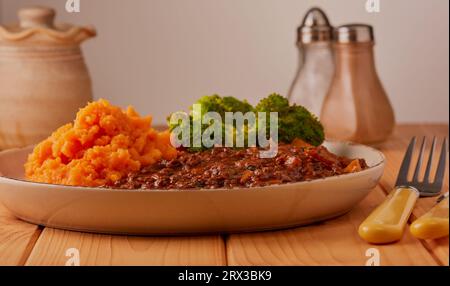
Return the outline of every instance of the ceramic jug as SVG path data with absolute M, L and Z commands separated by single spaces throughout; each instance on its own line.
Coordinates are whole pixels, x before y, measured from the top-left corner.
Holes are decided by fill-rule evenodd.
M 0 26 L 0 150 L 15 147 L 20 147 L 36 143 L 50 135 L 52 131 L 64 124 L 71 122 L 79 108 L 83 106 L 92 99 L 91 80 L 80 47 L 82 42 L 96 35 L 96 31 L 91 27 L 78 27 L 67 24 L 54 24 L 55 13 L 53 9 L 42 7 L 22 8 L 18 14 L 20 22 L 16 25 Z

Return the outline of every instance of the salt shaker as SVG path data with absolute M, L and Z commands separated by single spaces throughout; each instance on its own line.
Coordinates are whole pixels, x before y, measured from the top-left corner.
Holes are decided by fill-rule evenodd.
M 375 66 L 373 47 L 374 47 L 374 35 L 372 26 L 361 24 L 342 25 L 335 29 L 335 42 L 334 46 L 336 63 L 336 71 L 322 109 L 321 120 L 324 126 L 326 137 L 332 139 L 351 141 L 371 144 L 384 141 L 391 133 L 395 124 L 394 113 L 386 93 L 378 76 Z
M 326 15 L 320 8 L 312 8 L 306 14 L 298 31 L 297 45 L 299 50 L 299 63 L 297 72 L 288 94 L 289 102 L 304 106 L 319 118 L 323 102 L 334 74 L 334 64 L 332 44 L 333 28 L 330 24 Z

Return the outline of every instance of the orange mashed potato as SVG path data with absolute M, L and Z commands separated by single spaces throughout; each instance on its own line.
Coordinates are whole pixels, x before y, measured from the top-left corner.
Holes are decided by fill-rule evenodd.
M 26 178 L 32 181 L 56 184 L 83 186 L 100 186 L 117 181 L 131 172 L 137 171 L 142 167 L 152 164 L 161 159 L 171 159 L 176 157 L 177 151 L 170 143 L 170 132 L 158 132 L 151 128 L 151 117 L 140 117 L 131 106 L 125 111 L 112 105 L 107 101 L 102 99 L 98 101 L 90 103 L 78 112 L 75 121 L 59 128 L 49 137 L 36 146 L 25 164 L 25 170 Z

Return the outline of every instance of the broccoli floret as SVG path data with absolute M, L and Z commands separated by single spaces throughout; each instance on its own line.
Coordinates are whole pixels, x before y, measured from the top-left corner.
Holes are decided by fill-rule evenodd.
M 245 114 L 246 113 L 254 110 L 254 107 L 245 100 L 242 101 L 237 99 L 233 97 L 227 96 L 228 97 L 223 97 L 223 105 L 226 111 L 229 112 L 241 112 Z
M 317 146 L 321 145 L 324 140 L 324 129 L 322 125 L 315 115 L 311 114 L 307 109 L 302 106 L 294 105 L 289 107 L 288 111 L 286 113 L 282 114 L 279 120 L 279 127 L 282 131 L 280 135 L 281 141 L 291 143 L 294 139 L 298 138 L 312 145 Z
M 317 146 L 321 144 L 324 140 L 324 130 L 322 125 L 319 120 L 304 107 L 295 104 L 290 106 L 288 100 L 282 96 L 277 94 L 271 94 L 266 98 L 262 99 L 255 108 L 257 112 L 278 112 L 278 139 L 280 142 L 291 143 L 294 139 L 298 138 L 312 145 Z M 270 126 L 268 123 L 266 134 L 268 134 Z M 267 122 L 269 122 L 269 114 L 267 114 Z
M 201 105 L 202 115 L 208 112 L 213 112 L 211 111 L 217 112 L 222 115 L 226 111 L 223 103 L 223 99 L 218 95 L 213 95 L 209 96 L 204 96 L 197 100 L 194 104 L 199 104 Z M 192 111 L 192 106 L 190 108 Z
M 288 108 L 289 108 L 289 104 L 288 99 L 278 94 L 274 93 L 273 93 L 259 102 L 255 108 L 257 112 L 278 112 L 280 113 Z
M 233 132 L 235 137 L 236 132 L 236 128 L 233 126 L 225 126 L 225 112 L 241 112 L 244 114 L 254 109 L 252 105 L 251 105 L 245 100 L 242 101 L 230 96 L 225 97 L 221 97 L 217 94 L 209 96 L 204 96 L 195 102 L 195 104 L 201 104 L 201 117 L 208 112 L 216 112 L 220 114 L 222 118 L 222 138 L 224 141 L 226 132 Z M 202 122 L 200 134 L 194 134 L 193 130 L 193 126 L 194 120 L 198 120 L 198 118 L 194 119 L 192 114 L 193 106 L 190 107 L 191 112 L 189 117 L 190 119 L 190 140 L 191 146 L 193 145 L 193 138 L 196 136 L 201 136 L 204 130 L 210 126 L 209 124 Z M 192 152 L 205 150 L 206 148 L 203 146 L 201 147 L 189 147 L 188 150 Z M 180 123 L 172 124 L 171 125 L 169 121 L 169 127 L 170 131 L 171 131 L 178 126 L 180 126 Z M 245 128 L 244 133 L 245 138 L 245 142 L 247 142 L 247 128 Z M 170 121 L 170 115 L 168 119 Z
M 322 125 L 318 119 L 305 108 L 299 105 L 289 105 L 287 98 L 275 93 L 261 100 L 255 108 L 246 101 L 239 100 L 233 97 L 221 97 L 218 95 L 205 96 L 199 99 L 196 104 L 201 104 L 202 116 L 208 112 L 218 112 L 222 117 L 222 139 L 225 140 L 225 133 L 233 133 L 234 137 L 237 133 L 236 126 L 227 126 L 225 123 L 225 112 L 241 112 L 244 114 L 250 111 L 263 112 L 267 112 L 267 119 L 266 134 L 270 133 L 270 112 L 278 112 L 278 139 L 280 142 L 291 143 L 294 139 L 298 138 L 314 146 L 319 146 L 324 140 L 324 130 Z M 192 108 L 189 116 L 190 142 L 192 146 L 194 137 L 198 136 L 202 136 L 204 130 L 210 126 L 208 123 L 202 122 L 201 129 L 199 134 L 194 134 L 193 129 L 194 118 L 192 112 Z M 256 131 L 258 122 L 257 121 L 255 126 L 248 126 L 247 121 L 242 130 L 245 140 L 245 146 L 247 146 L 249 130 Z M 188 147 L 188 151 L 201 151 L 207 149 L 203 146 L 201 147 Z M 171 124 L 169 123 L 169 127 L 171 131 L 182 123 Z
M 245 100 L 242 101 L 230 96 L 225 97 L 221 97 L 218 95 L 212 95 L 210 96 L 204 96 L 199 99 L 194 103 L 201 104 L 202 114 L 209 112 L 217 112 L 223 116 L 227 112 L 241 112 L 245 113 L 253 110 L 253 106 L 251 105 Z
M 201 105 L 202 111 L 202 115 L 208 112 L 218 112 L 222 117 L 222 140 L 225 140 L 226 134 L 231 132 L 233 134 L 234 142 L 238 131 L 234 125 L 230 126 L 226 125 L 225 120 L 225 112 L 241 112 L 244 114 L 250 111 L 254 111 L 254 107 L 245 100 L 240 100 L 236 98 L 231 96 L 221 97 L 218 95 L 213 95 L 211 96 L 205 96 L 199 99 L 196 103 Z M 244 141 L 246 147 L 248 140 L 248 124 L 246 123 L 241 131 L 244 135 Z M 202 131 L 209 127 L 211 125 L 206 124 L 202 124 Z

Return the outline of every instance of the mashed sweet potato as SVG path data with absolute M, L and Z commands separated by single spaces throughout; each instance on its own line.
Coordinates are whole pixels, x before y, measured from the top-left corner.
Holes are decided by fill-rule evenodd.
M 56 184 L 83 186 L 99 186 L 112 183 L 120 179 L 129 173 L 137 171 L 142 167 L 152 164 L 161 159 L 174 159 L 178 152 L 170 145 L 170 132 L 158 132 L 151 128 L 151 117 L 140 117 L 131 106 L 125 111 L 112 105 L 107 101 L 102 99 L 95 102 L 90 103 L 78 112 L 75 121 L 59 128 L 49 137 L 36 146 L 29 156 L 25 166 L 26 178 L 32 181 Z

